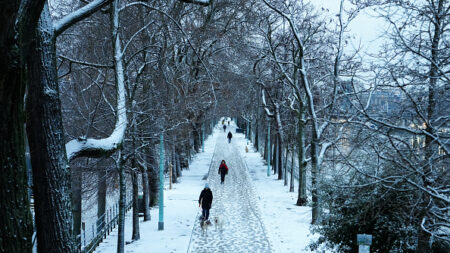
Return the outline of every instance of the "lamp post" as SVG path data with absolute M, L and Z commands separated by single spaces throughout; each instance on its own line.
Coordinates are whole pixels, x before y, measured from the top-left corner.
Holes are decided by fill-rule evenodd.
M 268 139 L 268 144 L 267 151 L 268 149 L 267 164 L 268 164 L 267 169 L 267 176 L 270 176 L 270 166 L 271 156 L 271 152 L 270 135 L 270 123 L 269 121 L 268 128 L 268 133 L 267 137 Z
M 164 162 L 165 164 L 164 157 L 164 137 L 162 132 L 160 135 L 160 164 L 159 179 L 160 183 L 159 188 L 159 215 L 158 230 L 164 230 L 164 180 L 164 173 L 163 175 L 164 169 Z

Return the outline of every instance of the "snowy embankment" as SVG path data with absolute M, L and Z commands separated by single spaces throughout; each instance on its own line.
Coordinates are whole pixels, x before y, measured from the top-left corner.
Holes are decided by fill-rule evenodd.
M 190 170 L 184 171 L 179 183 L 174 185 L 172 190 L 169 191 L 166 179 L 164 220 L 165 226 L 164 231 L 158 231 L 158 207 L 151 210 L 152 220 L 140 223 L 141 239 L 125 246 L 125 252 L 161 253 L 170 252 L 187 252 L 192 236 L 199 236 L 193 232 L 193 227 L 198 225 L 197 217 L 200 211 L 197 202 L 198 196 L 205 183 L 204 177 L 208 172 L 214 154 L 217 137 L 224 134 L 217 126 L 213 134 L 205 141 L 205 152 L 197 154 L 190 166 Z M 274 252 L 286 253 L 293 252 L 310 252 L 307 246 L 316 236 L 310 236 L 311 207 L 296 207 L 297 192 L 289 193 L 287 187 L 283 186 L 283 181 L 278 180 L 276 175 L 267 176 L 267 168 L 259 153 L 254 151 L 249 143 L 249 153 L 244 152 L 247 141 L 242 134 L 233 133 L 233 145 L 237 150 L 246 166 L 256 200 L 256 210 L 258 210 L 270 244 L 270 249 Z M 116 252 L 117 234 L 115 230 L 98 248 L 96 252 Z M 126 219 L 125 237 L 127 241 L 131 241 L 132 226 L 131 221 L 131 212 L 129 212 Z M 215 165 L 211 170 L 216 171 Z
M 215 144 L 215 136 L 217 129 L 214 134 L 205 141 L 205 151 L 196 155 L 190 165 L 190 170 L 183 170 L 183 175 L 179 179 L 180 183 L 172 185 L 172 190 L 169 190 L 169 186 L 167 178 L 164 193 L 164 231 L 158 231 L 158 220 L 159 212 L 158 207 L 151 208 L 151 220 L 144 223 L 141 217 L 140 228 L 140 235 L 141 239 L 125 246 L 125 252 L 146 253 L 186 252 L 197 216 L 199 212 L 198 201 L 199 194 L 205 183 L 204 176 L 208 173 L 210 162 L 214 152 Z M 117 228 L 100 245 L 95 252 L 100 253 L 109 253 L 117 251 Z M 127 242 L 131 241 L 132 229 L 132 221 L 131 216 L 132 212 L 128 212 L 126 217 L 125 238 Z
M 311 241 L 317 238 L 317 236 L 310 235 L 311 207 L 299 207 L 295 205 L 297 198 L 297 192 L 289 192 L 289 188 L 283 185 L 283 180 L 277 180 L 277 175 L 273 175 L 267 176 L 267 165 L 262 158 L 261 154 L 255 151 L 251 143 L 246 140 L 242 134 L 235 134 L 236 144 L 242 157 L 245 162 L 254 185 L 258 200 L 259 209 L 261 212 L 261 218 L 265 226 L 273 251 L 282 253 L 297 252 L 310 252 L 307 246 Z M 245 153 L 245 146 L 248 146 L 249 153 Z M 298 181 L 295 181 L 297 187 Z

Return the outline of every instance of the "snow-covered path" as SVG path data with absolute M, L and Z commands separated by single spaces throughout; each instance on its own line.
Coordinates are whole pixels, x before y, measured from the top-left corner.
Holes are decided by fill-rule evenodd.
M 209 226 L 206 233 L 202 233 L 199 223 L 194 227 L 191 244 L 188 252 L 202 253 L 225 252 L 271 252 L 271 248 L 260 216 L 260 212 L 257 207 L 256 198 L 252 182 L 249 176 L 247 168 L 238 151 L 234 142 L 228 143 L 225 133 L 218 135 L 216 142 L 216 146 L 209 173 L 208 181 L 211 189 L 214 195 L 214 199 L 210 213 L 210 219 L 213 223 L 214 217 L 218 217 L 223 223 L 223 230 L 215 229 L 214 224 Z M 229 168 L 229 172 L 225 179 L 225 183 L 220 185 L 220 176 L 218 173 L 218 168 L 221 160 L 225 160 Z
M 259 153 L 253 148 L 252 143 L 245 139 L 244 135 L 235 133 L 235 125 L 232 121 L 231 128 L 233 135 L 232 143 L 228 144 L 220 123 L 215 127 L 214 132 L 205 142 L 205 152 L 196 154 L 188 170 L 183 170 L 183 176 L 179 178 L 179 183 L 173 185 L 173 189 L 169 190 L 167 177 L 164 193 L 164 221 L 165 227 L 163 231 L 158 231 L 158 207 L 151 209 L 152 221 L 140 222 L 141 240 L 131 242 L 132 228 L 131 212 L 126 213 L 125 240 L 132 243 L 125 245 L 125 253 L 175 253 L 179 252 L 202 253 L 230 253 L 241 252 L 252 253 L 256 252 L 291 253 L 311 252 L 306 245 L 317 237 L 309 232 L 311 217 L 311 207 L 301 207 L 295 206 L 297 193 L 288 191 L 281 180 L 277 180 L 277 175 L 267 176 L 267 166 Z M 208 226 L 207 235 L 202 235 L 198 218 L 201 213 L 197 203 L 199 195 L 205 184 L 205 176 L 210 170 L 208 181 L 213 192 L 214 198 L 210 216 L 210 221 L 217 215 L 224 223 L 222 232 L 216 231 L 214 225 Z M 100 253 L 111 253 L 117 251 L 117 228 L 99 245 L 95 252 Z M 219 164 L 222 159 L 226 160 L 230 170 L 226 177 L 224 185 L 220 185 L 220 177 L 217 173 Z M 249 152 L 244 152 L 247 145 Z

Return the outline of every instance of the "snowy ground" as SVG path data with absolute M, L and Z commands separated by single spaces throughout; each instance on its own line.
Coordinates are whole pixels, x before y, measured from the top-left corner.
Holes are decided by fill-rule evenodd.
M 221 128 L 217 127 L 212 135 L 205 141 L 205 152 L 199 153 L 194 159 L 188 171 L 184 171 L 179 184 L 174 185 L 173 190 L 165 189 L 164 230 L 158 232 L 158 208 L 151 209 L 152 220 L 147 222 L 141 222 L 140 227 L 141 239 L 125 246 L 125 252 L 141 253 L 189 252 L 196 253 L 233 252 L 310 252 L 306 247 L 313 237 L 309 235 L 310 207 L 298 207 L 294 205 L 296 201 L 296 193 L 289 193 L 282 181 L 276 180 L 276 176 L 267 177 L 267 165 L 264 164 L 260 154 L 256 152 L 249 146 L 249 153 L 244 152 L 247 141 L 242 134 L 235 133 L 233 122 L 231 127 L 233 135 L 232 144 L 227 143 L 226 135 Z M 211 222 L 217 215 L 223 224 L 223 230 L 216 229 L 214 225 L 209 226 L 205 234 L 201 231 L 198 219 L 201 211 L 197 203 L 199 194 L 206 181 L 202 179 L 209 173 L 208 182 L 214 194 L 214 199 L 210 216 Z M 115 231 L 97 248 L 96 253 L 116 252 L 117 231 Z M 230 170 L 224 185 L 220 185 L 220 178 L 217 172 L 219 164 L 222 159 L 226 160 Z M 126 240 L 131 241 L 131 211 L 126 216 L 126 226 L 125 230 Z

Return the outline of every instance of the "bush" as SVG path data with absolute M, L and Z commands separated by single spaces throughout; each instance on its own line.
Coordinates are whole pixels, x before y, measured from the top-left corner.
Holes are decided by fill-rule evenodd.
M 314 232 L 320 233 L 319 241 L 309 246 L 314 250 L 318 248 L 320 244 L 324 244 L 328 247 L 334 247 L 340 252 L 358 252 L 358 248 L 356 240 L 357 234 L 373 234 L 373 239 L 371 247 L 371 252 L 414 252 L 416 239 L 417 227 L 414 218 L 414 209 L 410 207 L 408 203 L 415 198 L 415 191 L 398 191 L 391 187 L 387 188 L 379 184 L 371 184 L 359 177 L 356 185 L 363 185 L 365 186 L 344 187 L 338 187 L 333 184 L 323 185 L 322 198 L 326 212 L 322 220 L 322 224 L 313 228 Z M 402 185 L 401 189 L 405 189 L 405 185 Z

